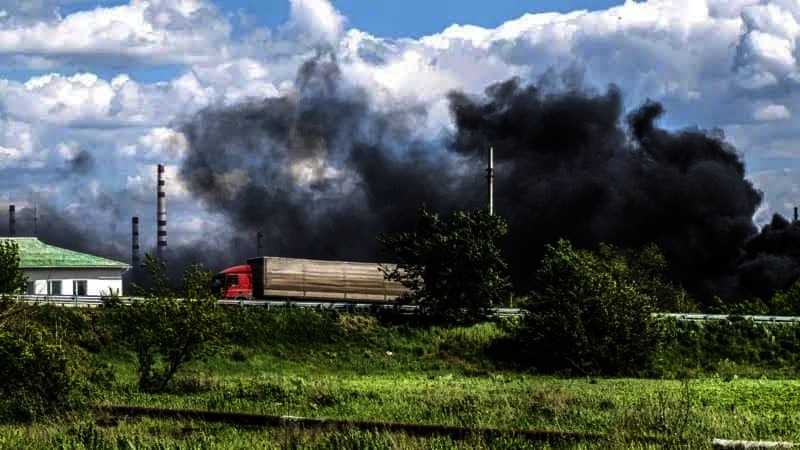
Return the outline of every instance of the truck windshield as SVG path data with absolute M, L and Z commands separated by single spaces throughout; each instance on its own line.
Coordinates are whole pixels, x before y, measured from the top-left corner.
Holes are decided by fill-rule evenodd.
M 213 276 L 210 283 L 210 287 L 213 289 L 220 289 L 225 286 L 225 275 L 217 275 Z

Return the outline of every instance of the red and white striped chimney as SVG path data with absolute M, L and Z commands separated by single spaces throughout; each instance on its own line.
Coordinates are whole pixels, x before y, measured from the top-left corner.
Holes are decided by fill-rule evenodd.
M 165 202 L 166 193 L 165 190 L 165 169 L 163 164 L 158 164 L 157 169 L 157 254 L 159 259 L 163 258 L 163 252 L 166 248 L 167 244 L 167 226 Z
M 15 237 L 16 235 L 16 226 L 15 209 L 15 205 L 10 203 L 9 208 L 9 237 Z

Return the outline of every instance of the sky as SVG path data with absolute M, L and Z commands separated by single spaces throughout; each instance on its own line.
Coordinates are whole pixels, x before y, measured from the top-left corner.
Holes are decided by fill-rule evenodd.
M 36 204 L 40 225 L 64 220 L 110 246 L 110 253 L 123 259 L 129 252 L 130 216 L 140 216 L 144 248 L 155 245 L 155 166 L 160 163 L 167 165 L 170 242 L 185 243 L 235 232 L 225 216 L 194 194 L 179 170 L 190 149 L 183 127 L 200 111 L 288 95 L 297 90 L 298 69 L 322 47 L 333 49 L 344 81 L 365 91 L 375 107 L 412 103 L 425 106 L 428 112 L 419 132 L 434 134 L 453 128 L 446 96 L 452 89 L 480 95 L 488 85 L 515 77 L 534 82 L 547 72 L 576 74 L 587 88 L 604 91 L 610 83 L 621 87 L 625 108 L 634 108 L 649 99 L 663 103 L 666 113 L 659 124 L 670 129 L 697 127 L 723 134 L 747 162 L 747 177 L 765 196 L 754 220 L 762 225 L 776 212 L 788 217 L 798 200 L 800 173 L 795 167 L 800 153 L 795 146 L 800 130 L 797 112 L 800 98 L 800 3 L 786 0 L 650 0 L 646 1 L 558 0 L 405 0 L 268 0 L 255 2 L 242 0 L 0 0 L 0 212 L 13 203 L 20 215 L 18 235 L 33 233 L 23 225 Z M 7 226 L 0 220 L 0 235 Z

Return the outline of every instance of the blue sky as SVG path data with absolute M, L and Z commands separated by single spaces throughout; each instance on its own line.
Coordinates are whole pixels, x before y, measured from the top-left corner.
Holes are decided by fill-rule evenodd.
M 376 35 L 394 38 L 410 37 L 415 38 L 440 31 L 452 24 L 469 24 L 487 27 L 495 27 L 508 20 L 528 13 L 555 12 L 567 12 L 580 9 L 597 10 L 624 3 L 619 0 L 495 0 L 491 1 L 463 0 L 333 0 L 332 4 L 348 18 L 348 25 Z M 290 6 L 288 1 L 272 0 L 255 1 L 251 0 L 216 0 L 216 5 L 231 16 L 241 13 L 254 17 L 257 25 L 273 28 L 285 23 L 289 16 Z M 97 7 L 107 7 L 127 4 L 125 0 L 74 0 L 59 7 L 64 15 Z
M 410 37 L 415 38 L 438 32 L 452 24 L 469 24 L 487 27 L 495 27 L 508 20 L 529 13 L 548 12 L 552 11 L 565 12 L 581 9 L 596 10 L 623 3 L 625 1 L 613 0 L 494 0 L 490 1 L 468 0 L 333 0 L 333 5 L 348 18 L 348 25 L 379 36 L 395 38 Z M 272 27 L 278 26 L 286 21 L 289 15 L 289 2 L 272 0 L 262 1 L 238 0 L 221 0 L 217 3 L 224 10 L 230 12 L 244 11 L 257 17 L 259 23 Z

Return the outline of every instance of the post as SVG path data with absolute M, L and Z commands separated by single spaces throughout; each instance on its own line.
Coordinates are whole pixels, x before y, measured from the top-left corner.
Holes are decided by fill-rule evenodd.
M 493 156 L 493 149 L 494 148 L 490 147 L 488 157 L 488 166 L 486 170 L 486 175 L 488 187 L 488 211 L 490 215 L 493 215 L 493 181 L 494 177 Z
M 16 235 L 16 226 L 15 209 L 15 205 L 10 203 L 9 208 L 9 237 L 15 237 Z

